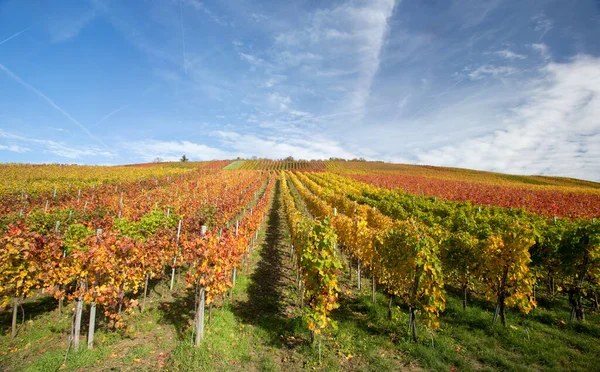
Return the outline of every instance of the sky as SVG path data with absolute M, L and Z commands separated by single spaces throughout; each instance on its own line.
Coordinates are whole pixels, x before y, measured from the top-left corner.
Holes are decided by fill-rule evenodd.
M 600 1 L 458 0 L 269 1 L 119 0 L 0 0 L 0 162 L 120 164 L 179 159 L 184 154 L 192 160 L 262 157 L 277 159 L 292 156 L 297 159 L 356 158 L 402 163 L 440 165 L 521 174 L 557 175 L 600 181 Z

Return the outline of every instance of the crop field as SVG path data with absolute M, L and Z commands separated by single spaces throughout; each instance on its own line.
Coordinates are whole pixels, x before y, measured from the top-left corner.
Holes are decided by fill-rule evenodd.
M 542 189 L 552 187 L 591 189 L 600 189 L 600 184 L 595 182 L 562 177 L 542 176 L 532 176 L 514 175 L 460 168 L 456 168 L 422 165 L 400 164 L 377 162 L 355 161 L 324 161 L 328 171 L 339 173 L 362 174 L 373 174 L 407 176 L 415 176 L 454 181 L 461 181 L 475 183 L 483 183 L 495 185 L 519 187 L 527 186 L 536 189 Z
M 0 370 L 14 371 L 83 370 L 265 370 L 269 371 L 332 370 L 578 370 L 597 370 L 600 352 L 600 187 L 596 183 L 553 177 L 516 176 L 457 169 L 368 162 L 321 161 L 225 160 L 206 162 L 132 164 L 127 166 L 0 165 Z
M 258 170 L 280 170 L 303 171 L 324 171 L 326 168 L 322 161 L 300 161 L 276 160 L 262 159 L 260 160 L 246 160 L 239 164 L 239 169 Z
M 137 168 L 150 167 L 169 168 L 200 169 L 213 169 L 213 170 L 226 168 L 231 162 L 230 160 L 218 160 L 216 161 L 192 162 L 159 162 L 138 164 L 134 164 L 124 165 L 127 167 L 133 167 Z
M 586 218 L 590 219 L 600 215 L 600 184 L 594 182 L 556 177 L 534 176 L 518 176 L 464 169 L 384 163 L 380 162 L 356 162 L 330 161 L 325 163 L 329 171 L 345 175 L 359 181 L 390 189 L 399 189 L 411 194 L 434 197 L 452 201 L 469 201 L 474 204 L 512 208 L 522 208 L 534 213 L 552 217 Z

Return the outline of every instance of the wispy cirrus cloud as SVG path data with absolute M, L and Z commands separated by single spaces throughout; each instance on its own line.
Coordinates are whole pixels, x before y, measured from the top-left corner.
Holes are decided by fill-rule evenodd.
M 261 58 L 250 54 L 240 52 L 239 55 L 241 59 L 255 66 L 263 66 L 265 65 L 265 61 Z
M 64 158 L 73 159 L 80 159 L 86 157 L 106 157 L 111 158 L 115 156 L 113 152 L 93 146 L 72 146 L 62 142 L 51 140 L 33 138 L 27 137 L 9 132 L 0 129 L 0 138 L 3 138 L 12 141 L 27 143 L 31 146 L 36 145 L 41 146 L 42 150 L 47 152 Z M 27 152 L 32 150 L 27 147 L 22 147 L 18 145 L 11 145 L 9 151 L 22 152 Z M 14 151 L 19 148 L 22 151 Z
M 217 131 L 213 134 L 222 141 L 225 146 L 231 148 L 233 153 L 242 154 L 241 156 L 247 157 L 256 156 L 261 157 L 282 159 L 288 156 L 292 156 L 298 159 L 325 159 L 331 157 L 352 158 L 356 157 L 354 154 L 344 149 L 339 142 L 316 135 L 309 139 L 303 138 L 300 136 L 287 136 L 285 137 L 273 135 L 269 136 L 262 136 L 223 131 Z
M 249 134 L 230 131 L 216 131 L 209 133 L 210 145 L 189 141 L 167 141 L 150 139 L 124 142 L 119 145 L 122 151 L 131 153 L 143 160 L 148 162 L 158 158 L 169 161 L 178 161 L 183 154 L 193 160 L 231 159 L 239 156 L 249 158 L 253 156 L 282 159 L 288 156 L 292 156 L 298 159 L 322 159 L 332 157 L 353 158 L 357 156 L 343 148 L 341 144 L 318 135 L 313 136 L 310 140 L 300 135 L 285 135 L 287 136 Z
M 178 161 L 184 153 L 188 158 L 197 161 L 234 158 L 233 154 L 223 150 L 205 145 L 196 143 L 189 141 L 174 141 L 152 140 L 140 140 L 120 143 L 120 146 L 123 150 L 131 152 L 139 158 L 147 162 L 153 161 L 157 157 L 167 161 Z
M 514 74 L 518 71 L 516 68 L 509 66 L 498 66 L 489 64 L 485 64 L 476 68 L 476 69 L 472 71 L 468 74 L 469 78 L 474 79 L 480 79 L 484 77 L 489 76 L 496 78 L 509 76 Z
M 493 53 L 495 54 L 502 57 L 512 61 L 513 60 L 520 60 L 525 59 L 528 57 L 522 54 L 516 53 L 508 49 L 503 49 L 495 52 Z
M 26 147 L 22 147 L 17 145 L 0 145 L 0 150 L 7 151 L 9 151 L 19 153 L 23 153 L 27 152 L 32 150 L 31 149 Z
M 70 131 L 66 129 L 57 127 L 48 127 L 51 129 L 58 132 L 66 133 L 70 133 Z
M 52 42 L 55 43 L 63 42 L 71 39 L 77 37 L 82 30 L 91 22 L 95 19 L 97 15 L 93 9 L 82 14 L 72 17 L 62 16 L 57 16 L 57 18 L 51 20 L 48 26 L 48 30 Z
M 565 63 L 550 63 L 540 69 L 540 78 L 529 83 L 527 87 L 519 96 L 523 103 L 513 108 L 503 128 L 484 135 L 471 138 L 454 145 L 449 145 L 419 154 L 418 158 L 421 163 L 456 166 L 468 168 L 483 169 L 521 174 L 554 174 L 591 179 L 600 181 L 600 124 L 597 119 L 600 114 L 600 58 L 580 55 Z
M 335 110 L 359 109 L 363 111 L 369 99 L 372 83 L 380 64 L 380 55 L 388 33 L 388 23 L 396 4 L 395 0 L 380 0 L 369 2 L 354 2 L 342 3 L 331 8 L 320 9 L 309 15 L 307 24 L 303 28 L 278 34 L 275 39 L 279 57 L 288 55 L 310 57 L 307 61 L 316 63 L 317 71 L 321 70 L 321 62 L 324 58 L 331 63 L 335 61 L 338 66 L 352 67 L 355 75 L 343 81 L 337 80 L 342 86 L 346 86 L 348 90 L 341 107 Z
M 542 43 L 535 43 L 531 45 L 531 48 L 538 53 L 545 60 L 549 60 L 550 58 L 549 50 L 548 46 Z
M 544 37 L 554 26 L 554 22 L 549 18 L 547 17 L 545 13 L 541 13 L 536 15 L 532 17 L 532 21 L 534 24 L 535 31 L 539 32 L 540 34 L 540 39 Z
M 215 23 L 221 26 L 228 26 L 231 24 L 222 16 L 218 15 L 212 10 L 203 2 L 196 0 L 179 0 L 196 10 L 201 12 Z

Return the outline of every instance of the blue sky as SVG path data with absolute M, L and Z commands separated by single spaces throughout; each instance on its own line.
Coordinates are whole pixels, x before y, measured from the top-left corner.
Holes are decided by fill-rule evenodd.
M 164 0 L 128 1 L 106 0 L 48 1 L 0 0 L 0 162 L 116 164 L 177 159 L 184 153 L 193 160 L 242 157 L 297 158 L 362 157 L 373 160 L 453 166 L 523 174 L 563 175 L 600 181 L 600 1 L 433 0 L 421 1 L 228 1 Z

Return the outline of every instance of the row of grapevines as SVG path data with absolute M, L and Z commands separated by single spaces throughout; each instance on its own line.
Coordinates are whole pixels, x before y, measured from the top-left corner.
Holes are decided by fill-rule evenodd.
M 79 189 L 85 189 L 104 184 L 111 184 L 125 182 L 132 182 L 145 179 L 156 178 L 162 179 L 168 176 L 172 177 L 183 174 L 192 170 L 172 167 L 159 166 L 150 168 L 119 166 L 96 166 L 74 165 L 46 164 L 1 164 L 0 169 L 0 200 L 4 203 L 14 198 L 19 198 L 25 195 L 34 198 L 50 198 L 73 192 Z
M 273 178 L 269 178 L 268 182 L 261 195 L 255 203 L 248 204 L 247 211 L 235 221 L 235 230 L 224 229 L 218 233 L 215 229 L 201 236 L 188 236 L 183 243 L 185 261 L 189 266 L 186 277 L 187 287 L 197 289 L 197 307 L 195 320 L 196 326 L 196 346 L 200 343 L 204 335 L 204 306 L 211 304 L 218 295 L 222 294 L 234 285 L 236 272 L 250 252 L 250 247 L 255 239 L 259 228 L 266 214 L 274 185 Z
M 551 217 L 556 216 L 576 218 L 580 217 L 587 218 L 600 217 L 600 194 L 596 188 L 538 185 L 511 183 L 503 184 L 500 177 L 491 178 L 487 183 L 479 183 L 462 180 L 452 180 L 411 175 L 385 174 L 352 174 L 347 176 L 356 180 L 393 190 L 398 188 L 414 194 L 436 196 L 445 200 L 462 201 L 471 201 L 478 204 L 499 206 L 504 208 L 515 207 L 523 208 L 531 212 Z M 483 179 L 482 175 L 478 175 L 478 179 Z
M 530 261 L 527 249 L 532 245 L 531 232 L 519 220 L 500 215 L 492 218 L 479 214 L 479 224 L 470 223 L 470 226 L 479 226 L 477 234 L 466 232 L 463 225 L 469 226 L 469 221 L 459 217 L 456 222 L 463 227 L 455 231 L 447 228 L 447 218 L 444 219 L 445 223 L 437 223 L 439 216 L 430 210 L 419 209 L 419 201 L 411 198 L 403 204 L 392 201 L 378 203 L 374 194 L 360 198 L 359 184 L 341 177 L 329 175 L 330 180 L 336 180 L 338 186 L 348 185 L 346 193 L 354 196 L 355 201 L 365 202 L 365 207 L 376 208 L 394 219 L 400 220 L 413 218 L 429 227 L 432 235 L 440 246 L 439 252 L 447 282 L 462 286 L 465 302 L 468 287 L 482 292 L 488 300 L 497 302 L 497 313 L 505 324 L 505 306 L 516 306 L 528 313 L 535 305 L 532 294 L 533 278 L 527 265 Z M 385 213 L 402 205 L 408 205 L 402 214 Z M 443 215 L 452 211 L 442 202 L 444 209 L 438 212 Z M 314 177 L 324 182 L 325 177 Z
M 29 220 L 19 221 L 11 226 L 2 240 L 2 249 L 0 256 L 0 275 L 4 284 L 0 287 L 0 293 L 6 306 L 12 297 L 14 306 L 35 288 L 43 287 L 61 300 L 68 290 L 68 299 L 77 300 L 76 325 L 80 324 L 81 308 L 84 302 L 89 302 L 94 310 L 96 304 L 102 305 L 107 316 L 114 320 L 114 327 L 122 326 L 121 307 L 132 304 L 124 298 L 126 293 L 137 293 L 143 283 L 146 290 L 148 280 L 161 274 L 171 257 L 184 257 L 177 247 L 179 232 L 175 233 L 178 217 L 168 207 L 166 214 L 156 209 L 144 215 L 137 221 L 108 216 L 107 228 L 100 234 L 79 223 L 71 223 L 60 237 L 57 228 L 51 233 L 42 229 L 42 234 L 29 230 Z M 255 195 L 266 176 L 254 172 L 252 176 L 225 180 L 225 184 L 206 182 L 213 187 L 203 190 L 217 193 L 216 221 L 220 224 L 225 220 L 235 216 Z M 176 187 L 159 188 L 155 205 L 169 203 L 174 210 L 180 210 L 183 218 L 180 223 L 194 220 L 194 211 L 199 205 L 197 194 Z M 146 210 L 147 205 L 134 203 L 134 216 L 139 216 L 141 210 Z M 238 233 L 231 243 L 239 245 L 242 238 L 247 242 L 247 235 Z M 97 198 L 99 204 L 114 202 L 114 198 Z M 191 227 L 185 237 L 197 232 Z M 237 250 L 232 250 L 235 259 L 240 256 Z M 199 187 L 199 180 L 195 180 L 195 192 Z M 180 186 L 190 186 L 188 180 Z M 228 190 L 229 181 L 234 185 Z M 225 236 L 224 243 L 230 242 Z
M 517 307 L 527 313 L 536 305 L 534 289 L 546 280 L 549 292 L 554 293 L 554 286 L 561 288 L 569 297 L 572 308 L 572 318 L 583 319 L 582 294 L 593 295 L 597 306 L 596 292 L 599 286 L 598 272 L 600 265 L 600 225 L 588 220 L 558 220 L 527 213 L 521 210 L 492 207 L 477 207 L 467 203 L 442 202 L 434 198 L 417 197 L 407 194 L 377 188 L 334 175 L 323 176 L 313 175 L 324 183 L 326 178 L 339 185 L 346 185 L 350 198 L 363 204 L 376 208 L 388 216 L 398 219 L 414 217 L 431 227 L 439 227 L 442 253 L 447 280 L 463 289 L 463 302 L 465 307 L 468 290 L 480 292 L 489 300 L 496 300 L 497 308 L 495 319 L 499 314 L 504 324 L 504 305 Z
M 300 272 L 305 289 L 303 300 L 309 305 L 305 315 L 306 324 L 312 335 L 317 335 L 330 324 L 335 326 L 330 317 L 330 312 L 339 306 L 338 301 L 338 275 L 342 265 L 335 248 L 336 242 L 336 236 L 329 219 L 325 218 L 315 221 L 302 214 L 298 209 L 289 188 L 285 174 L 281 173 L 280 179 L 281 195 L 284 210 L 291 237 L 293 250 Z
M 88 221 L 94 225 L 89 227 L 109 229 L 114 218 L 126 218 L 130 220 L 139 220 L 141 216 L 155 209 L 186 208 L 186 215 L 196 211 L 195 220 L 221 225 L 231 218 L 231 211 L 226 209 L 233 200 L 240 197 L 250 185 L 260 183 L 259 173 L 243 172 L 235 176 L 230 173 L 218 172 L 207 174 L 196 174 L 196 178 L 182 177 L 165 182 L 152 182 L 148 185 L 133 183 L 122 184 L 121 186 L 98 188 L 85 195 L 58 203 L 47 208 L 37 207 L 20 215 L 3 215 L 0 226 L 4 228 L 13 222 L 24 221 L 34 230 L 43 233 L 55 229 L 57 221 L 61 231 L 67 228 L 70 223 L 83 220 Z
M 445 297 L 443 293 L 443 280 L 439 255 L 439 248 L 427 227 L 414 221 L 392 221 L 371 208 L 355 204 L 334 191 L 322 188 L 303 174 L 289 174 L 291 180 L 311 211 L 317 215 L 331 215 L 334 207 L 333 223 L 343 249 L 358 262 L 358 268 L 365 267 L 372 272 L 373 284 L 377 280 L 390 294 L 399 298 L 410 308 L 410 318 L 409 325 L 414 340 L 416 338 L 416 314 L 420 314 L 428 326 L 434 328 L 438 326 L 437 318 L 445 306 Z M 360 286 L 360 270 L 358 276 Z
M 127 167 L 85 167 L 35 166 L 31 167 L 23 166 L 15 166 L 14 170 L 19 174 L 13 179 L 18 180 L 18 185 L 10 186 L 10 182 L 5 179 L 0 184 L 0 188 L 5 187 L 13 190 L 0 195 L 1 207 L 0 214 L 25 212 L 36 207 L 41 208 L 59 205 L 65 201 L 72 199 L 87 201 L 85 194 L 97 193 L 99 189 L 114 190 L 130 184 L 136 184 L 140 188 L 148 188 L 152 185 L 167 183 L 174 179 L 185 177 L 197 177 L 197 173 L 211 172 L 207 170 L 188 170 L 161 168 L 151 168 L 139 169 Z M 0 166 L 0 174 L 8 171 L 11 166 Z

